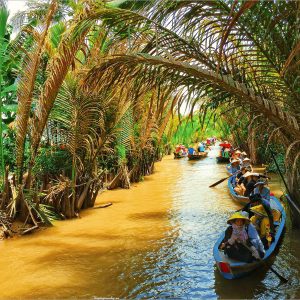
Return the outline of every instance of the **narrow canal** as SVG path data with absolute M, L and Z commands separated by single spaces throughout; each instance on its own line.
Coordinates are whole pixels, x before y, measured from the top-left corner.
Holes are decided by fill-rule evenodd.
M 289 284 L 281 284 L 278 278 L 269 269 L 260 270 L 246 278 L 229 282 L 222 278 L 216 269 L 212 253 L 213 246 L 221 230 L 225 228 L 227 218 L 234 210 L 240 208 L 230 199 L 225 182 L 212 189 L 208 185 L 227 175 L 224 166 L 215 163 L 216 151 L 211 151 L 208 157 L 201 161 L 174 160 L 171 156 L 164 158 L 162 162 L 156 164 L 155 174 L 146 178 L 143 182 L 135 185 L 129 190 L 106 191 L 99 196 L 97 204 L 112 202 L 112 206 L 102 209 L 91 209 L 83 212 L 80 219 L 55 223 L 54 227 L 30 236 L 0 242 L 0 292 L 1 298 L 82 298 L 105 297 L 134 298 L 203 298 L 207 299 L 226 298 L 300 298 L 299 276 L 300 272 L 300 232 L 287 226 L 285 237 L 273 267 L 289 279 Z M 280 183 L 274 179 L 270 189 L 280 194 Z

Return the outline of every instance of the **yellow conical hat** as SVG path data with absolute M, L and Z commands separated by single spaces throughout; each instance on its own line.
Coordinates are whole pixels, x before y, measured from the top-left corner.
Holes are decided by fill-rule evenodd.
M 263 206 L 264 205 L 259 205 L 255 206 L 249 209 L 253 212 L 253 213 L 258 215 L 266 217 L 268 216 Z
M 228 224 L 231 224 L 231 220 L 232 221 L 236 219 L 243 219 L 247 221 L 248 223 L 250 222 L 249 218 L 248 218 L 240 212 L 235 212 L 227 221 Z

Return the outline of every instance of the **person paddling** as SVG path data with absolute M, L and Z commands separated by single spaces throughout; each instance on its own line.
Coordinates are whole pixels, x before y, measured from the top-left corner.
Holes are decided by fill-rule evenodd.
M 227 222 L 230 226 L 226 229 L 224 238 L 220 246 L 221 251 L 223 249 L 225 254 L 230 258 L 249 263 L 256 259 L 260 259 L 264 256 L 265 252 L 261 241 L 255 227 L 251 224 L 249 219 L 246 215 L 241 212 L 236 212 L 229 218 Z
M 275 235 L 274 216 L 275 215 L 277 221 L 277 212 L 273 212 L 273 210 L 271 207 L 270 202 L 262 198 L 260 194 L 251 194 L 249 198 L 249 203 L 241 210 L 248 213 L 250 217 L 253 222 L 253 224 L 256 223 L 257 229 L 260 225 L 260 222 L 264 219 L 260 218 L 259 212 L 263 210 L 263 213 L 260 214 L 268 218 L 268 220 L 264 220 L 264 224 L 262 225 L 263 227 L 268 226 L 265 224 L 269 224 L 270 231 L 270 235 L 273 237 Z M 255 215 L 255 209 L 253 210 L 252 208 L 257 208 L 259 207 L 257 214 L 256 212 L 256 218 L 252 219 Z M 265 229 L 262 230 L 265 231 Z
M 272 232 L 271 225 L 271 221 L 263 205 L 258 205 L 256 206 L 250 208 L 252 209 L 250 209 L 254 214 L 255 215 L 250 218 L 252 224 L 254 225 L 259 233 L 261 240 L 263 243 L 265 249 L 269 248 L 274 238 L 274 232 Z M 273 223 L 273 219 L 272 217 L 272 221 Z
M 254 194 L 260 194 L 260 196 L 264 199 L 268 201 L 270 201 L 270 189 L 265 186 L 268 183 L 264 180 L 259 180 L 255 183 L 254 188 Z

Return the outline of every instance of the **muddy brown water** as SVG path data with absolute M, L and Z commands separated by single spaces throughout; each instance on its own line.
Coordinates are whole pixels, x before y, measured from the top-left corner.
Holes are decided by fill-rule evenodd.
M 32 235 L 0 242 L 0 298 L 10 299 L 61 298 L 83 298 L 106 297 L 133 298 L 180 298 L 185 299 L 250 298 L 271 299 L 300 298 L 299 276 L 300 272 L 300 231 L 294 229 L 288 224 L 282 245 L 272 266 L 289 280 L 289 284 L 281 284 L 278 278 L 268 269 L 260 270 L 243 279 L 229 281 L 222 278 L 215 266 L 212 252 L 213 246 L 229 215 L 240 207 L 231 200 L 225 182 L 212 189 L 207 186 L 226 175 L 224 165 L 217 164 L 215 160 L 216 151 L 212 150 L 208 157 L 200 161 L 191 162 L 185 159 L 175 160 L 170 155 L 157 164 L 155 173 L 129 190 L 106 191 L 98 196 L 97 204 L 112 202 L 112 206 L 102 209 L 92 209 L 82 212 L 80 219 L 60 222 L 56 222 L 54 227 Z M 276 176 L 272 176 L 271 188 L 277 195 L 281 194 L 281 184 Z

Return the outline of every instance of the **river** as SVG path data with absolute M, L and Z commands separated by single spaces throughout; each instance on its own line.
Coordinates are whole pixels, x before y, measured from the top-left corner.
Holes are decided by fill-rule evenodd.
M 130 190 L 120 190 L 106 191 L 98 196 L 97 205 L 112 202 L 112 206 L 101 209 L 90 209 L 82 212 L 80 219 L 56 222 L 54 227 L 20 238 L 2 241 L 0 245 L 0 296 L 5 299 L 14 298 L 84 298 L 107 297 L 130 298 L 203 298 L 207 299 L 228 298 L 250 298 L 267 299 L 300 298 L 299 276 L 300 268 L 300 231 L 294 229 L 288 224 L 283 242 L 273 266 L 276 270 L 289 279 L 289 284 L 281 284 L 278 278 L 268 269 L 260 270 L 243 279 L 229 281 L 222 278 L 215 266 L 212 252 L 213 246 L 221 230 L 225 229 L 227 217 L 239 206 L 231 200 L 225 182 L 211 189 L 208 186 L 226 175 L 224 165 L 217 164 L 215 160 L 216 151 L 211 151 L 208 157 L 200 161 L 175 160 L 169 155 L 156 165 L 154 174 L 145 178 L 143 182 L 133 185 Z M 280 184 L 277 178 L 272 176 L 271 190 L 280 195 Z

